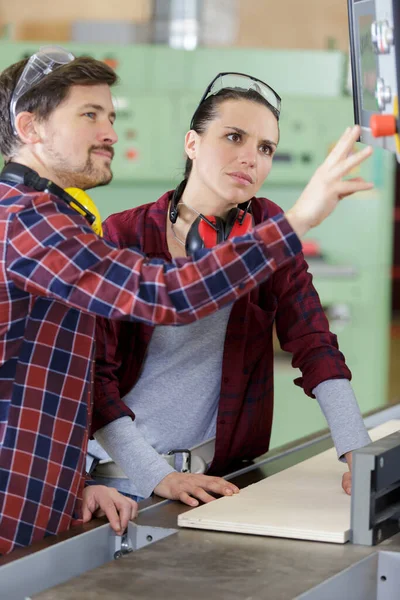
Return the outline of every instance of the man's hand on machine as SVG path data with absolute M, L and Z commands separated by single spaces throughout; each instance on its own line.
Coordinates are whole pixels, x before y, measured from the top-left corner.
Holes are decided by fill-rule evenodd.
M 118 535 L 122 535 L 127 527 L 129 520 L 133 519 L 137 516 L 138 506 L 136 502 L 129 498 L 121 494 L 116 489 L 100 485 L 90 485 L 85 488 L 83 494 L 83 523 L 87 522 L 91 520 L 93 516 L 96 517 L 106 516 L 108 519 L 112 528 Z
M 179 500 L 183 503 L 193 507 L 199 506 L 199 501 L 206 503 L 216 499 L 207 492 L 211 492 L 223 496 L 231 496 L 241 491 L 236 486 L 219 477 L 208 476 L 203 474 L 184 473 L 174 472 L 168 475 L 155 487 L 154 492 L 157 495 L 168 499 Z
M 352 452 L 349 452 L 344 455 L 346 459 L 348 467 L 349 470 L 343 474 L 342 481 L 342 487 L 345 492 L 349 495 L 351 495 L 352 477 Z
M 354 193 L 371 189 L 374 184 L 366 182 L 362 177 L 342 179 L 372 154 L 372 147 L 368 146 L 353 154 L 355 141 L 359 138 L 361 130 L 359 125 L 346 130 L 326 159 L 316 171 L 294 206 L 285 213 L 290 224 L 299 237 L 303 236 L 309 229 L 318 225 L 333 212 L 340 200 Z

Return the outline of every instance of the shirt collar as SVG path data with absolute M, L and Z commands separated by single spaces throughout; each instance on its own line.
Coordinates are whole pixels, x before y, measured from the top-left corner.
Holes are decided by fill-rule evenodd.
M 166 221 L 169 202 L 174 191 L 168 191 L 161 196 L 158 200 L 150 205 L 146 213 L 143 226 L 144 228 L 143 237 L 144 235 L 143 252 L 147 255 L 152 256 L 163 256 L 171 260 L 171 256 L 168 249 L 166 231 Z

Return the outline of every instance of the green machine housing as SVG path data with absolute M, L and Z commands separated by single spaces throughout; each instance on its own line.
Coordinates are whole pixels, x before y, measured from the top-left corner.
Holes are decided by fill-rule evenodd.
M 184 136 L 200 97 L 210 80 L 220 71 L 248 72 L 268 82 L 282 95 L 281 136 L 278 150 L 270 176 L 258 195 L 268 197 L 286 210 L 292 205 L 311 176 L 345 128 L 353 123 L 353 105 L 351 95 L 345 92 L 348 75 L 347 57 L 340 52 L 292 51 L 253 49 L 200 49 L 191 52 L 171 49 L 163 46 L 121 46 L 65 44 L 76 55 L 88 54 L 115 66 L 122 82 L 113 90 L 117 112 L 116 129 L 119 137 L 113 164 L 114 179 L 111 185 L 90 192 L 103 216 L 155 200 L 168 189 L 173 189 L 182 177 L 184 165 Z M 361 175 L 376 185 L 372 191 L 346 199 L 330 219 L 308 235 L 321 246 L 321 258 L 310 260 L 310 268 L 333 332 L 338 335 L 340 347 L 353 374 L 353 386 L 363 414 L 383 406 L 388 402 L 387 393 L 390 308 L 394 158 L 383 150 L 375 149 L 373 156 L 354 175 Z M 275 411 L 271 447 L 278 446 L 325 428 L 326 422 L 316 402 L 292 383 L 299 373 L 290 366 L 290 355 L 277 351 L 275 375 Z M 41 44 L 0 42 L 0 69 L 36 51 Z

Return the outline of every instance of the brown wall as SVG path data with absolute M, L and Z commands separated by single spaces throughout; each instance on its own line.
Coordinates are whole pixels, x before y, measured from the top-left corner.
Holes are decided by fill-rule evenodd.
M 95 20 L 118 20 L 125 19 L 137 21 L 145 20 L 150 16 L 151 4 L 150 0 L 55 0 L 51 3 L 47 0 L 0 0 L 0 19 L 10 22 L 18 22 L 22 20 L 41 22 L 84 19 Z
M 328 49 L 329 38 L 335 40 L 338 48 L 348 51 L 347 0 L 239 0 L 239 23 L 237 45 L 251 47 Z M 12 23 L 14 27 L 13 39 L 20 39 L 65 41 L 69 39 L 72 22 L 76 20 L 125 20 L 133 22 L 146 22 L 152 15 L 152 0 L 67 0 L 51 2 L 47 0 L 0 0 L 0 23 Z
M 239 14 L 240 22 L 238 45 L 243 46 L 267 46 L 273 48 L 299 48 L 328 49 L 329 37 L 336 41 L 338 50 L 348 51 L 348 33 L 347 0 L 240 0 L 240 10 Z
M 111 20 L 115 21 L 124 20 L 134 22 L 145 22 L 151 17 L 152 4 L 151 0 L 56 0 L 52 2 L 48 0 L 0 0 L 0 23 L 12 23 L 14 31 L 12 39 L 21 40 L 40 40 L 67 41 L 70 37 L 71 25 L 74 20 Z

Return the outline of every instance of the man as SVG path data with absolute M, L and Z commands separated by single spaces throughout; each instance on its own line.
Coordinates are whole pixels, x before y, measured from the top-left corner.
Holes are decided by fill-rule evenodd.
M 119 250 L 93 233 L 85 217 L 74 210 L 62 188 L 79 187 L 85 189 L 109 183 L 112 177 L 111 164 L 116 136 L 113 126 L 115 117 L 110 89 L 117 79 L 112 69 L 90 58 L 75 58 L 61 49 L 48 48 L 6 69 L 0 76 L 0 150 L 6 165 L 0 176 L 0 235 L 1 263 L 0 304 L 0 554 L 66 530 L 100 510 L 105 512 L 115 530 L 120 534 L 136 511 L 136 504 L 104 486 L 85 487 L 84 464 L 91 413 L 91 394 L 95 315 L 116 319 L 137 319 L 150 324 L 186 324 L 207 315 L 251 290 L 301 249 L 298 237 L 327 216 L 350 190 L 370 188 L 365 182 L 341 182 L 341 178 L 348 168 L 366 158 L 370 149 L 348 159 L 345 143 L 336 150 L 342 171 L 334 161 L 311 182 L 291 211 L 264 224 L 242 238 L 224 243 L 209 253 L 200 253 L 194 261 L 181 260 L 171 264 L 147 260 L 138 250 Z M 105 423 L 132 413 L 111 405 L 101 412 Z

